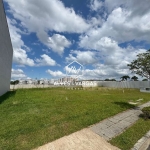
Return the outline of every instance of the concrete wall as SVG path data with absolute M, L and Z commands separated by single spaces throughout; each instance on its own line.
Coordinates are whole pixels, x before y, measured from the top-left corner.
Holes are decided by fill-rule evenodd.
M 53 88 L 60 87 L 64 87 L 64 85 L 60 86 L 62 85 L 55 86 L 57 85 L 41 85 L 27 84 L 18 84 L 16 85 L 10 85 L 10 89 L 13 90 L 20 89 L 24 89 L 37 88 Z M 67 88 L 76 87 L 82 87 L 80 86 L 65 86 L 66 88 L 69 87 Z
M 104 87 L 119 88 L 133 88 L 142 89 L 150 87 L 150 81 L 125 81 L 121 82 L 111 81 L 87 81 L 87 82 L 85 81 L 82 85 L 82 87 Z M 56 87 L 64 87 L 64 85 L 61 86 L 57 85 L 59 86 L 53 85 L 42 85 L 26 84 L 19 84 L 17 85 L 10 85 L 10 89 L 16 89 L 31 88 L 41 88 Z M 80 85 L 72 85 L 70 86 L 65 86 L 68 87 L 72 87 L 77 86 L 77 87 Z
M 7 92 L 10 88 L 11 69 L 12 67 L 12 57 L 13 51 L 10 38 L 8 27 L 6 19 L 6 15 L 5 14 L 2 0 L 0 0 L 0 95 L 1 95 Z
M 140 89 L 146 87 L 150 87 L 150 81 L 124 81 L 120 82 L 112 81 L 99 81 L 98 84 L 98 86 L 108 87 L 119 88 L 136 88 Z

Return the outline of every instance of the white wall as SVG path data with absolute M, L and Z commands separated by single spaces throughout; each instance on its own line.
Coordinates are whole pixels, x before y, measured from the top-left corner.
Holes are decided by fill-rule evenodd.
M 138 88 L 138 89 L 146 87 L 150 87 L 150 81 L 124 81 L 120 82 L 112 81 L 99 81 L 98 84 L 98 86 L 108 87 L 119 88 Z
M 10 38 L 8 27 L 5 14 L 2 0 L 0 0 L 0 95 L 1 95 L 7 92 L 8 90 L 9 92 L 10 86 L 11 71 L 12 63 L 12 57 L 13 51 Z
M 82 87 L 105 87 L 120 88 L 133 88 L 142 89 L 150 87 L 150 81 L 125 81 L 121 82 L 111 81 L 84 81 L 84 84 L 83 82 Z M 26 84 L 19 84 L 17 85 L 10 85 L 10 89 L 16 89 L 31 88 L 42 88 L 55 87 L 59 87 L 59 84 L 58 86 L 54 85 L 42 85 Z M 65 86 L 68 87 L 73 87 L 73 86 L 72 84 L 71 86 Z M 75 86 L 79 86 L 78 85 L 74 85 Z
M 48 88 L 55 87 L 59 87 L 59 86 L 51 85 L 46 85 L 42 84 L 44 85 L 38 84 L 37 85 L 31 84 L 19 84 L 15 85 L 10 85 L 10 89 L 12 90 L 17 89 L 24 89 L 37 88 Z M 65 87 L 63 86 L 61 86 L 61 87 Z

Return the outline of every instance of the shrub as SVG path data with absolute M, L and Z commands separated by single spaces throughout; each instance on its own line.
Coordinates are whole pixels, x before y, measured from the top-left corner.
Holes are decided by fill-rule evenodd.
M 146 119 L 150 119 L 150 107 L 146 107 L 142 109 L 144 119 L 145 118 Z

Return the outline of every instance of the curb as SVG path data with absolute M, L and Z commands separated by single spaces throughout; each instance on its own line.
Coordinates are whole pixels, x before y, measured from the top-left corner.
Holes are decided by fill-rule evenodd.
M 138 141 L 131 150 L 147 150 L 149 148 L 150 144 L 150 131 L 148 132 L 139 140 Z

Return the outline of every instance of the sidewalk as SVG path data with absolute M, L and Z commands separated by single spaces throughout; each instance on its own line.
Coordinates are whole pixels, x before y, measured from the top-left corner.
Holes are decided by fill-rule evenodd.
M 91 126 L 91 127 L 83 129 L 67 136 L 65 136 L 57 140 L 42 146 L 36 149 L 37 150 L 119 150 L 118 148 L 113 146 L 109 143 L 106 141 L 108 141 L 122 132 L 129 127 L 139 119 L 138 115 L 142 113 L 141 110 L 143 107 L 150 106 L 150 102 L 147 103 L 140 106 L 135 109 L 128 110 L 122 113 L 120 113 L 110 118 L 108 118 L 102 121 L 101 122 Z
M 114 117 L 108 118 L 95 125 L 91 126 L 90 129 L 95 133 L 99 135 L 104 138 L 104 139 L 108 141 L 119 134 L 120 134 L 126 129 L 129 127 L 135 122 L 139 119 L 139 115 L 143 112 L 141 110 L 143 107 L 150 106 L 150 102 L 147 103 L 142 105 L 141 105 L 135 109 L 132 109 L 116 115 Z
M 86 128 L 86 129 L 81 130 L 74 133 L 68 136 L 63 137 L 57 140 L 40 147 L 37 149 L 35 150 L 119 150 L 118 148 L 113 146 L 106 141 L 101 137 L 96 134 L 89 129 Z

